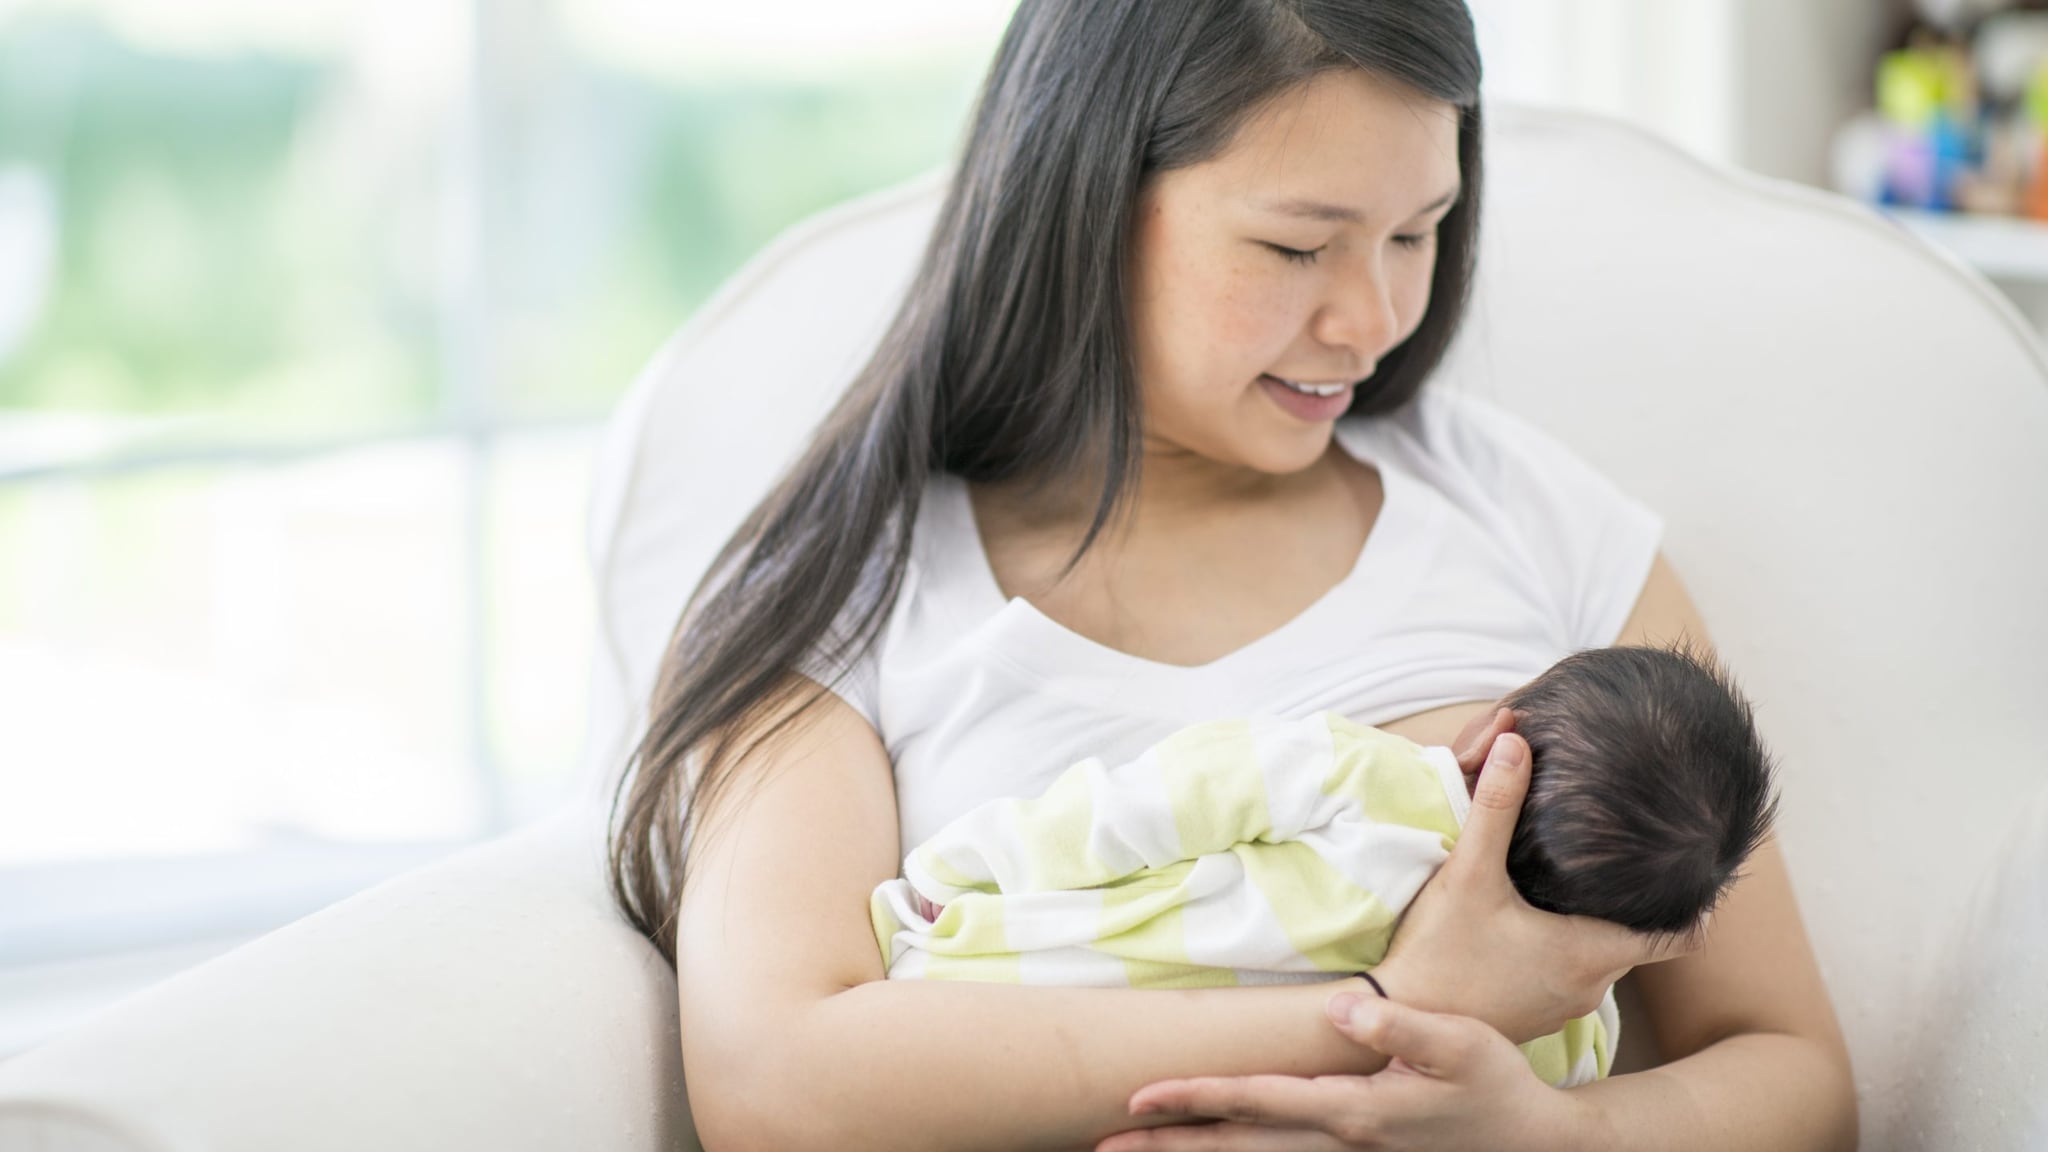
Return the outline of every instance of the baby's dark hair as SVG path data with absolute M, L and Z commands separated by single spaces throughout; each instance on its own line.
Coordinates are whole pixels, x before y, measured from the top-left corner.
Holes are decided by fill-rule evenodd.
M 1505 699 L 1533 753 L 1532 783 L 1509 850 L 1508 872 L 1525 900 L 1548 911 L 1597 917 L 1646 933 L 1681 934 L 1695 930 L 1732 883 L 1741 865 L 1768 834 L 1776 815 L 1772 759 L 1757 733 L 1750 706 L 1724 671 L 1690 648 L 1619 647 L 1584 651 L 1567 658 Z

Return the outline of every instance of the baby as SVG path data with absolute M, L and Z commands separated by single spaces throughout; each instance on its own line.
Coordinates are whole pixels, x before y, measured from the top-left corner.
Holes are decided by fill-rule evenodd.
M 1401 913 L 1448 854 L 1469 811 L 1471 786 L 1452 755 L 1325 713 L 1302 720 L 1225 720 L 1189 726 L 1114 769 L 1092 759 L 1072 766 L 1038 799 L 991 801 L 958 818 L 907 857 L 903 877 L 877 887 L 870 908 L 890 976 L 1098 986 L 1181 987 L 1328 979 L 1379 964 Z M 1644 933 L 1696 932 L 1773 822 L 1772 767 L 1745 702 L 1726 677 L 1687 651 L 1614 647 L 1571 655 L 1504 699 L 1533 753 L 1530 789 L 1509 851 L 1508 874 L 1529 903 L 1554 912 L 1600 917 Z M 1610 995 L 1599 1011 L 1522 1047 L 1540 1076 L 1560 1086 L 1606 1076 L 1620 1025 Z

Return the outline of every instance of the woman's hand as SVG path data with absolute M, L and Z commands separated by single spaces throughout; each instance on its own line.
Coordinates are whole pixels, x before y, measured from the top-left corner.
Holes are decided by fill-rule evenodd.
M 1507 850 L 1529 785 L 1531 757 L 1527 742 L 1513 733 L 1514 713 L 1500 708 L 1470 722 L 1454 748 L 1464 771 L 1477 774 L 1471 814 L 1450 856 L 1403 915 L 1386 959 L 1374 972 L 1391 998 L 1406 1006 L 1479 1018 L 1518 1043 L 1553 1032 L 1567 1021 L 1594 1011 L 1608 988 L 1632 967 L 1678 956 L 1698 947 L 1696 941 L 1659 941 L 1598 919 L 1547 913 L 1528 905 L 1514 888 L 1506 873 Z
M 1313 1152 L 1354 1149 L 1500 1150 L 1510 1148 L 1585 1147 L 1584 1133 L 1596 1122 L 1584 1105 L 1539 1080 L 1515 1046 L 1487 1025 L 1467 1017 L 1436 1015 L 1372 997 L 1346 993 L 1331 998 L 1328 1012 L 1341 1033 L 1392 1058 L 1385 1071 L 1369 1076 L 1203 1078 L 1161 1082 L 1140 1090 L 1130 1101 L 1132 1115 L 1221 1120 L 1218 1124 L 1158 1128 L 1121 1133 L 1097 1145 L 1097 1152 Z

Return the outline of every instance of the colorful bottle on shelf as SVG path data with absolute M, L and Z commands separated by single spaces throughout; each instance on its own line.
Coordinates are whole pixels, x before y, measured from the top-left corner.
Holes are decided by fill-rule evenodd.
M 2044 61 L 2036 71 L 2026 94 L 2024 116 L 2032 146 L 2032 176 L 2028 183 L 2023 208 L 2025 214 L 2038 220 L 2048 221 L 2048 61 Z
M 1930 130 L 1939 104 L 1938 82 L 1923 51 L 1908 49 L 1887 54 L 1880 62 L 1877 75 L 1877 103 L 1887 127 L 1887 152 L 1884 199 L 1887 203 L 1919 208 L 1931 207 L 1937 198 L 1937 164 Z
M 1937 211 L 1956 209 L 1959 183 L 1980 163 L 1980 112 L 1975 76 L 1967 55 L 1953 44 L 1928 42 L 1887 54 L 1880 62 L 1877 75 L 1877 104 L 1888 129 L 1888 149 L 1884 202 Z

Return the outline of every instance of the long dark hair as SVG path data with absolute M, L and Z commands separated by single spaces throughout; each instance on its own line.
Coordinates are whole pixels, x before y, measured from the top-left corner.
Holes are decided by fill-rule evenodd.
M 793 673 L 810 659 L 841 668 L 870 647 L 898 595 L 921 495 L 934 469 L 980 483 L 1078 474 L 1101 478 L 1099 502 L 1079 559 L 1128 499 L 1140 462 L 1139 396 L 1127 322 L 1125 271 L 1135 201 L 1148 175 L 1202 163 L 1224 150 L 1245 118 L 1275 96 L 1323 72 L 1357 67 L 1460 109 L 1461 199 L 1440 224 L 1432 294 L 1421 325 L 1356 390 L 1352 413 L 1391 412 L 1411 399 L 1440 360 L 1463 314 L 1477 242 L 1481 176 L 1480 60 L 1464 0 L 1021 0 L 974 111 L 965 149 L 908 295 L 876 350 L 796 463 L 726 544 L 685 607 L 660 669 L 647 730 L 618 785 L 610 844 L 613 890 L 624 911 L 672 963 L 686 832 L 701 828 L 729 790 L 747 749 L 797 720 L 824 692 Z

